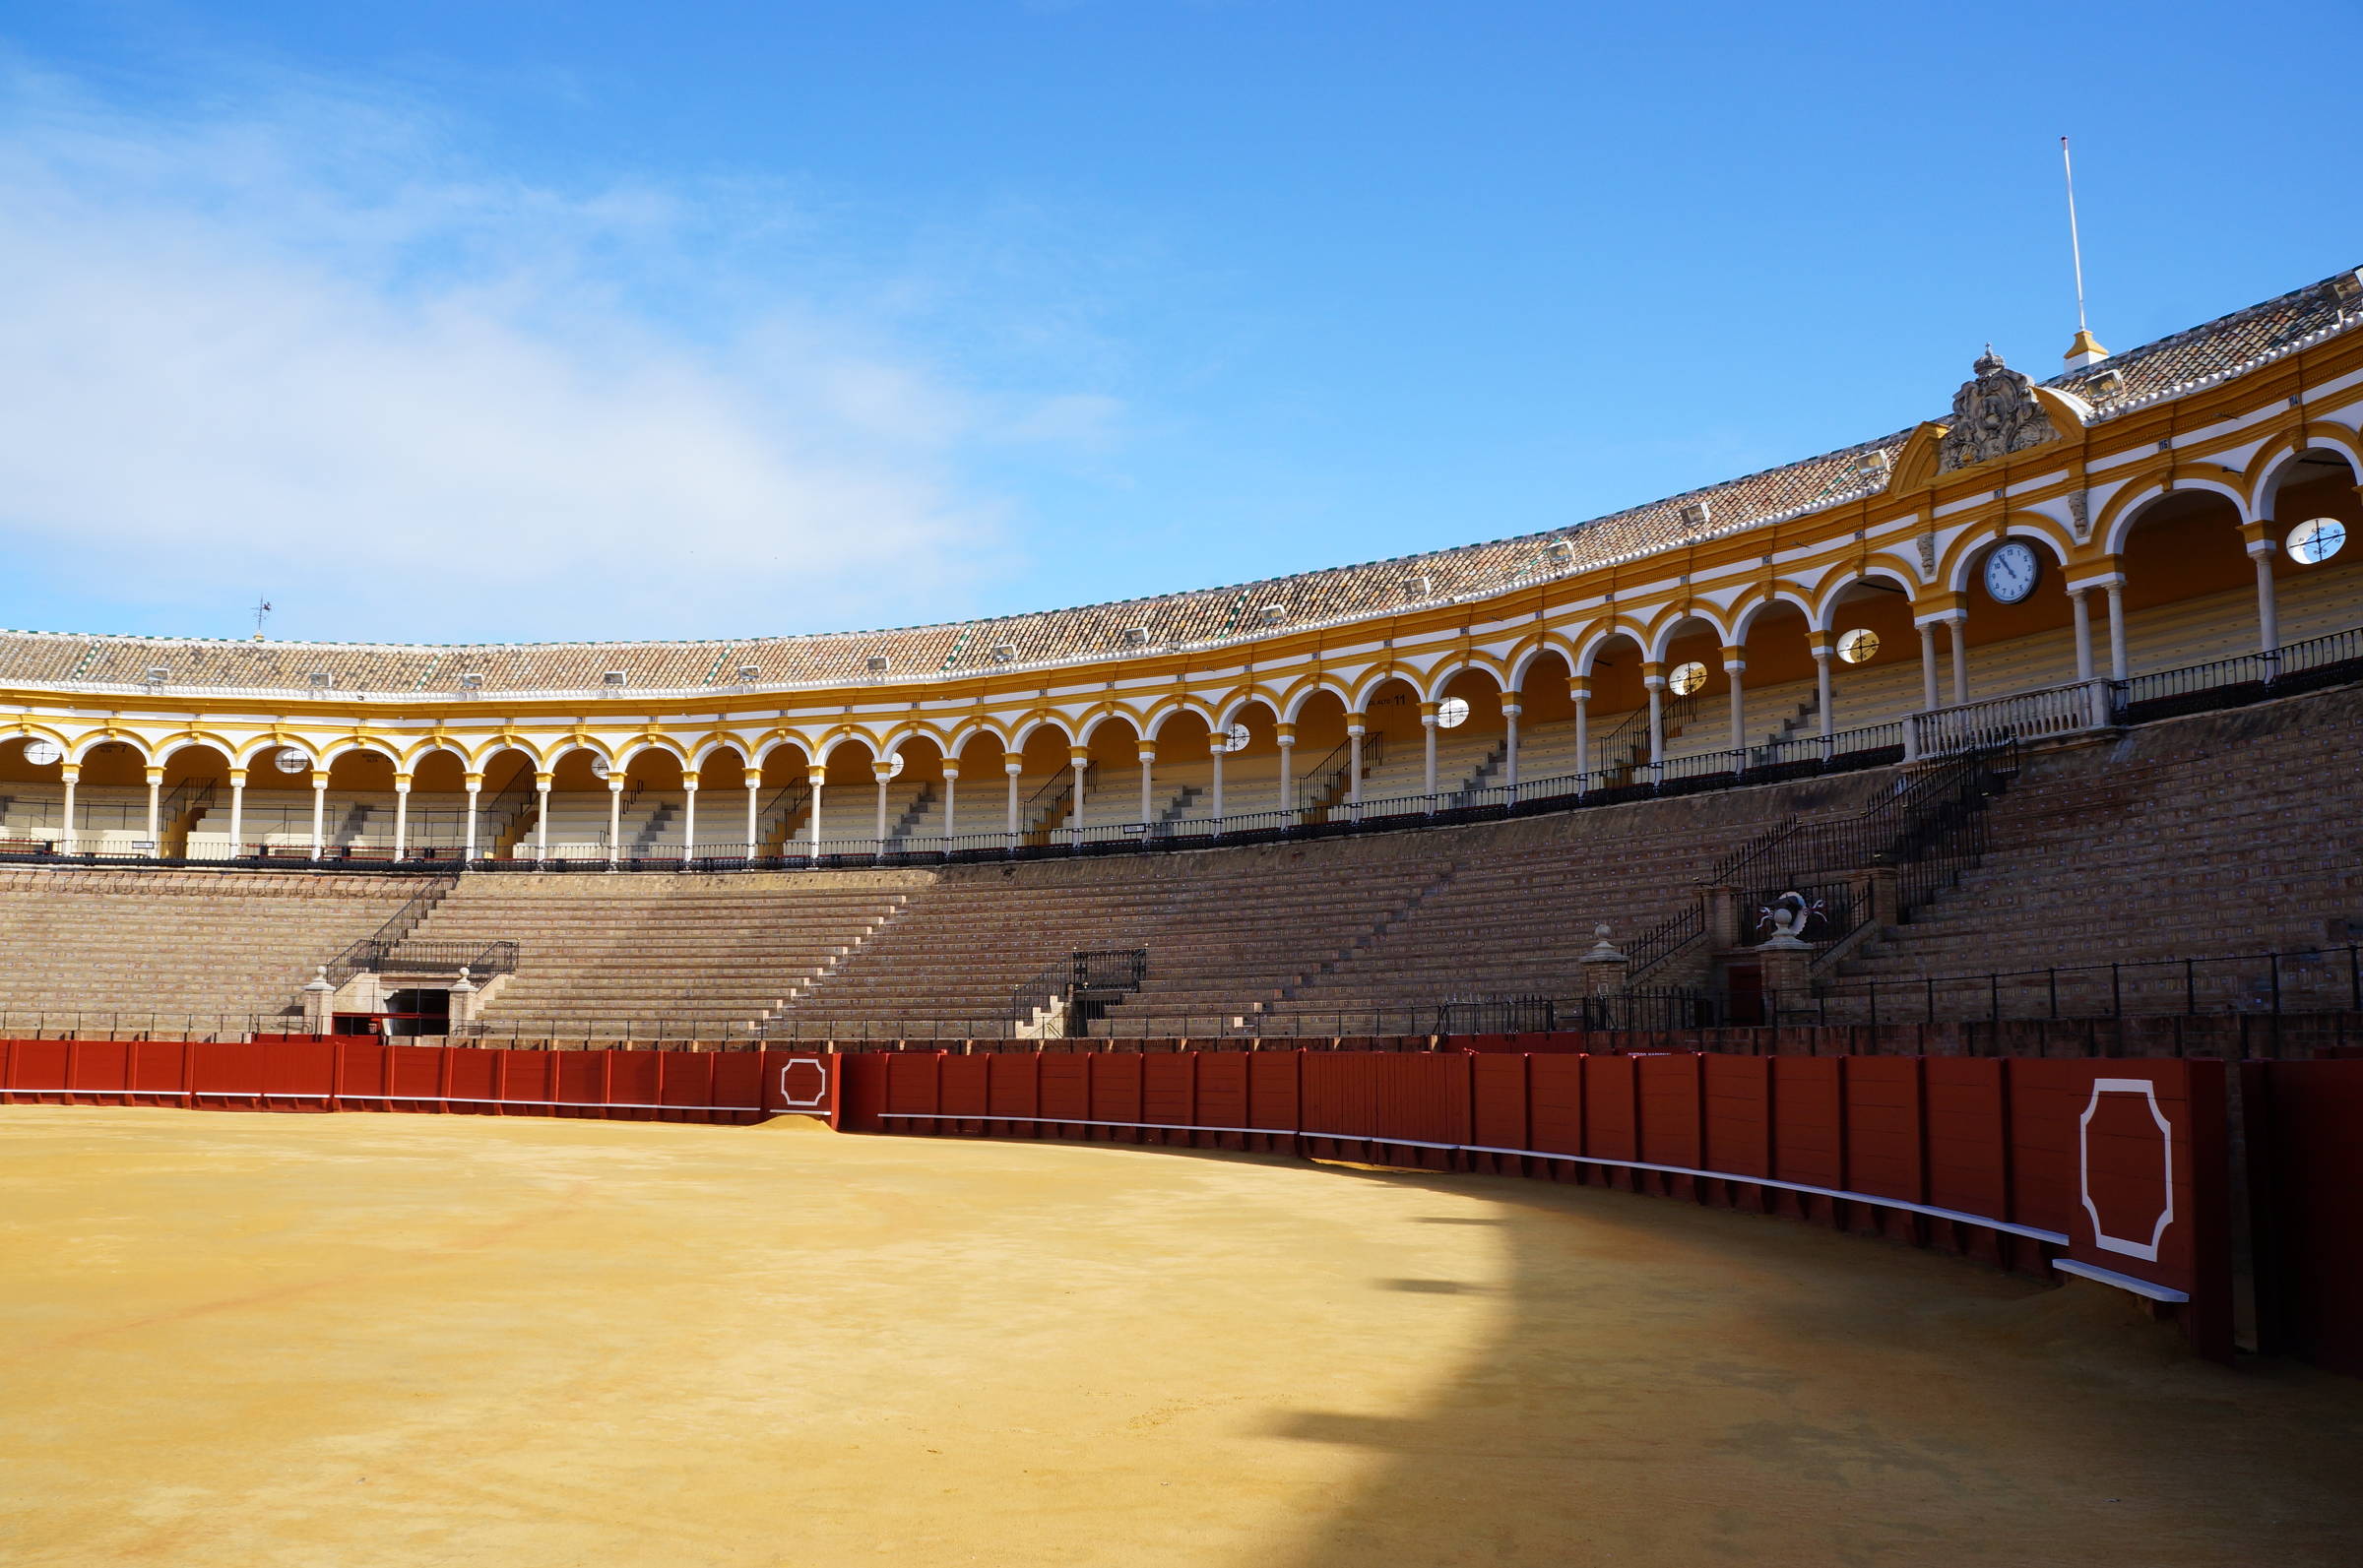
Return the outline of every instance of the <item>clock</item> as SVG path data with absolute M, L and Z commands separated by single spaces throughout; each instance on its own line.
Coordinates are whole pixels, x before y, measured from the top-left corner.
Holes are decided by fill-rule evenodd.
M 2023 601 L 2032 592 L 2039 576 L 2039 558 L 2031 547 L 2021 541 L 2010 540 L 1994 549 L 1986 558 L 1983 570 L 1983 583 L 1990 596 L 1998 602 L 2009 604 Z

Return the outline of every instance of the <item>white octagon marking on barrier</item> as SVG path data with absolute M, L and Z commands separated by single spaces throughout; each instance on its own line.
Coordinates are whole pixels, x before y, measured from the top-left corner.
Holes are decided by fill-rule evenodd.
M 2172 1166 L 2171 1124 L 2159 1108 L 2153 1082 L 2145 1079 L 2096 1079 L 2078 1124 L 2079 1200 L 2092 1223 L 2096 1247 L 2152 1263 L 2158 1259 L 2161 1238 L 2175 1219 Z M 2143 1098 L 2158 1130 L 2163 1181 L 2163 1204 L 2147 1241 L 2121 1238 L 2108 1233 L 2089 1190 L 2089 1125 L 2098 1110 L 2103 1094 L 2139 1095 Z
M 805 1110 L 825 1108 L 829 1086 L 828 1070 L 825 1063 L 817 1057 L 791 1058 L 780 1069 L 780 1093 L 784 1108 Z M 815 1094 L 807 1098 L 798 1098 L 789 1087 L 789 1074 L 800 1067 L 809 1067 L 819 1074 L 819 1085 Z

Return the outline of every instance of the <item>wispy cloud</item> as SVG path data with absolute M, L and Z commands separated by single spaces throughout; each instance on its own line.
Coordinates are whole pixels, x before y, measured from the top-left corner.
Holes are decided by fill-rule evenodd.
M 142 115 L 19 68 L 0 89 L 0 542 L 14 565 L 80 598 L 205 612 L 264 591 L 283 605 L 282 634 L 345 637 L 706 635 L 859 624 L 964 611 L 976 586 L 1016 565 L 1005 507 L 965 472 L 972 460 L 1033 443 L 1087 454 L 1105 449 L 1122 409 L 1090 385 L 1014 390 L 952 375 L 871 301 L 926 284 L 863 273 L 811 204 L 776 186 L 720 181 L 679 189 L 620 178 L 571 190 L 501 176 L 424 106 L 312 90 L 224 112 Z

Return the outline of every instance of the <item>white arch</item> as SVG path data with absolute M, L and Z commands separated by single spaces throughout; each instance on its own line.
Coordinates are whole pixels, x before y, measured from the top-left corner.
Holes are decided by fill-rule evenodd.
M 1716 639 L 1718 649 L 1728 641 L 1728 630 L 1718 619 L 1699 608 L 1694 607 L 1667 620 L 1652 633 L 1644 657 L 1648 661 L 1661 662 L 1666 659 L 1676 633 L 1685 626 L 1694 622 L 1704 625 Z
M 2277 516 L 2277 492 L 2288 480 L 2288 473 L 2312 452 L 2332 453 L 2347 465 L 2351 482 L 2363 483 L 2363 452 L 2336 427 L 2326 429 L 2310 429 L 2304 443 L 2275 458 L 2260 475 L 2256 487 L 2252 515 L 2284 523 L 2304 521 L 2296 518 L 2282 519 Z
M 2008 522 L 1999 533 L 1982 529 L 1977 532 L 1976 541 L 1961 549 L 1953 564 L 1947 587 L 1952 593 L 1966 593 L 1972 569 L 1998 544 L 2011 537 L 2035 542 L 2051 557 L 2055 567 L 2064 572 L 2070 564 L 2066 552 L 2058 539 L 2032 523 Z
M 2104 554 L 2121 556 L 2131 531 L 2154 505 L 2169 498 L 2195 492 L 2211 493 L 2232 502 L 2238 524 L 2248 524 L 2254 516 L 2244 493 L 2233 485 L 2212 479 L 2177 477 L 2169 490 L 2162 481 L 2145 486 L 2118 510 L 2101 543 Z M 1964 557 L 1953 588 L 1957 591 L 1965 585 L 1968 562 L 1978 551 Z

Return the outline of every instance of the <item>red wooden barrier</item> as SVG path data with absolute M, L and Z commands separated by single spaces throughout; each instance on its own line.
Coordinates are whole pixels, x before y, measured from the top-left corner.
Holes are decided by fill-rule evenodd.
M 366 1038 L 294 1038 L 275 1042 L 202 1041 L 0 1040 L 0 1103 L 116 1103 L 273 1111 L 392 1110 L 511 1115 L 579 1115 L 741 1124 L 779 1113 L 834 1114 L 835 1056 L 780 1049 L 728 1053 L 586 1050 L 550 1051 L 393 1045 Z
M 2205 1354 L 2230 1354 L 2222 1066 L 2205 1060 L 2070 1061 L 1297 1051 L 1184 1053 L 966 1056 L 922 1053 L 843 1057 L 840 1124 L 848 1130 L 1287 1147 L 1313 1157 L 1404 1166 L 1520 1172 L 1784 1212 L 1849 1228 L 1975 1254 L 2008 1266 L 2077 1273 L 2143 1295 L 2180 1319 Z M 981 1066 L 990 1061 L 996 1105 L 986 1108 Z
M 549 1051 L 413 1046 L 331 1037 L 268 1042 L 0 1041 L 0 1102 L 171 1104 L 209 1108 L 574 1115 L 740 1123 L 787 1111 L 822 1114 L 849 1131 L 1100 1139 L 1275 1150 L 1387 1165 L 1520 1173 L 1766 1209 L 2028 1267 L 2050 1265 L 2133 1290 L 2174 1311 L 2205 1353 L 2228 1356 L 2230 1329 L 2223 1064 L 2183 1059 L 2076 1060 L 1299 1051 L 1044 1054 Z M 2272 1064 L 2273 1069 L 2330 1071 L 2363 1063 Z

